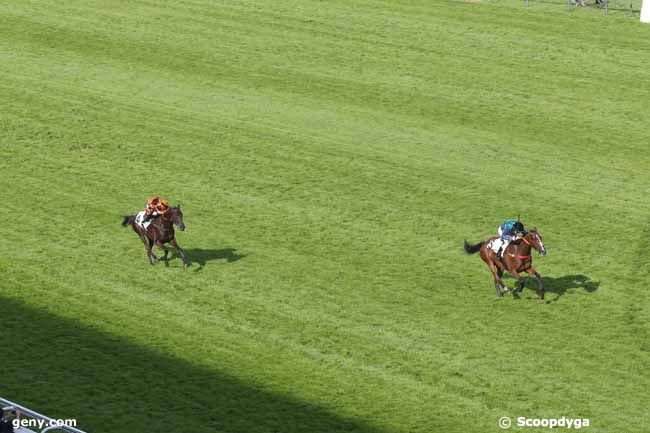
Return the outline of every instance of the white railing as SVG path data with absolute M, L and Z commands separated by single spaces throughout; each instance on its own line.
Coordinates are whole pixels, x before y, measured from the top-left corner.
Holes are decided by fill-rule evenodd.
M 15 412 L 15 419 L 20 420 L 29 419 L 38 420 L 43 422 L 43 427 L 40 433 L 57 432 L 55 431 L 70 433 L 87 433 L 74 427 L 62 425 L 58 425 L 57 420 L 53 419 L 34 411 L 5 399 L 0 398 L 0 405 L 5 412 L 11 411 Z M 17 433 L 36 433 L 26 428 L 19 428 L 14 430 Z
M 650 23 L 650 1 L 648 0 L 643 0 L 642 5 L 640 17 L 640 21 L 643 23 Z

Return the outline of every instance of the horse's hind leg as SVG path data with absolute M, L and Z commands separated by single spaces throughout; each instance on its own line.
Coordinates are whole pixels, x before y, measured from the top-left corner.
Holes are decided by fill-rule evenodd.
M 488 262 L 488 265 L 493 275 L 496 293 L 499 298 L 503 297 L 503 292 L 502 294 L 501 288 L 505 288 L 505 287 L 501 279 L 502 271 L 492 262 Z
M 497 296 L 502 297 L 504 292 L 505 292 L 509 291 L 503 282 L 502 278 L 503 276 L 503 272 L 500 268 L 496 267 L 496 271 L 495 286 L 500 288 L 500 292 L 497 292 Z
M 502 298 L 503 296 L 503 294 L 501 290 L 500 289 L 501 283 L 499 283 L 499 281 L 495 279 L 494 281 L 495 287 L 495 289 L 497 297 Z
M 151 240 L 147 239 L 147 241 L 145 244 L 145 246 L 149 260 L 151 265 L 155 265 L 158 261 L 158 257 L 154 254 L 153 250 L 153 246 L 154 242 Z
M 152 250 L 153 245 L 153 241 L 148 238 L 145 233 L 138 229 L 134 223 L 133 227 L 136 232 L 140 238 L 144 245 L 148 260 L 149 260 L 150 264 L 154 265 L 158 260 Z

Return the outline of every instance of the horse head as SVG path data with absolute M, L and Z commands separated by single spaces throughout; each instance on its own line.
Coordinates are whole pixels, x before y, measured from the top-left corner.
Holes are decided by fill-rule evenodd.
M 535 227 L 533 227 L 527 232 L 523 239 L 527 243 L 539 252 L 544 257 L 547 253 L 547 252 L 544 246 L 541 235 Z
M 182 212 L 180 204 L 178 204 L 175 206 L 170 208 L 168 212 L 171 220 L 173 224 L 177 226 L 179 230 L 184 231 L 185 229 L 185 225 L 183 219 L 183 212 Z

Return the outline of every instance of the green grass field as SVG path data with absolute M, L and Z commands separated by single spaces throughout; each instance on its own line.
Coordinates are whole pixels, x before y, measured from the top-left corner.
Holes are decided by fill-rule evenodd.
M 622 12 L 609 17 L 592 9 L 569 12 L 562 5 L 536 4 L 526 10 L 520 2 L 342 1 L 74 0 L 12 0 L 0 3 L 0 232 L 3 240 L 0 261 L 0 395 L 55 417 L 79 419 L 79 427 L 93 433 L 442 432 L 499 432 L 499 417 L 590 418 L 589 433 L 649 433 L 650 295 L 650 229 L 649 176 L 650 28 Z M 549 256 L 533 258 L 547 286 L 546 303 L 539 303 L 533 283 L 517 298 L 496 299 L 489 271 L 478 257 L 463 254 L 463 239 L 476 242 L 493 234 L 502 219 L 519 215 L 542 232 Z M 177 236 L 194 263 L 184 271 L 180 259 L 150 267 L 138 237 L 120 225 L 122 215 L 136 213 L 153 192 L 182 203 L 188 228 Z M 550 431 L 512 426 L 511 431 Z

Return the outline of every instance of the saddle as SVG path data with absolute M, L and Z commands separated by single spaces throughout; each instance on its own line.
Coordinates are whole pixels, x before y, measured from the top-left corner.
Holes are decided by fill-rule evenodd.
M 144 209 L 136 214 L 135 221 L 136 224 L 146 230 L 153 222 L 152 218 L 147 219 L 146 217 L 147 213 Z
M 488 242 L 487 247 L 494 251 L 496 256 L 502 261 L 504 257 L 505 251 L 502 247 L 505 241 L 499 237 L 496 238 L 492 239 Z M 508 244 L 508 247 L 512 245 L 517 245 L 520 239 L 519 236 L 516 240 L 512 241 Z M 500 255 L 499 253 L 500 250 Z

